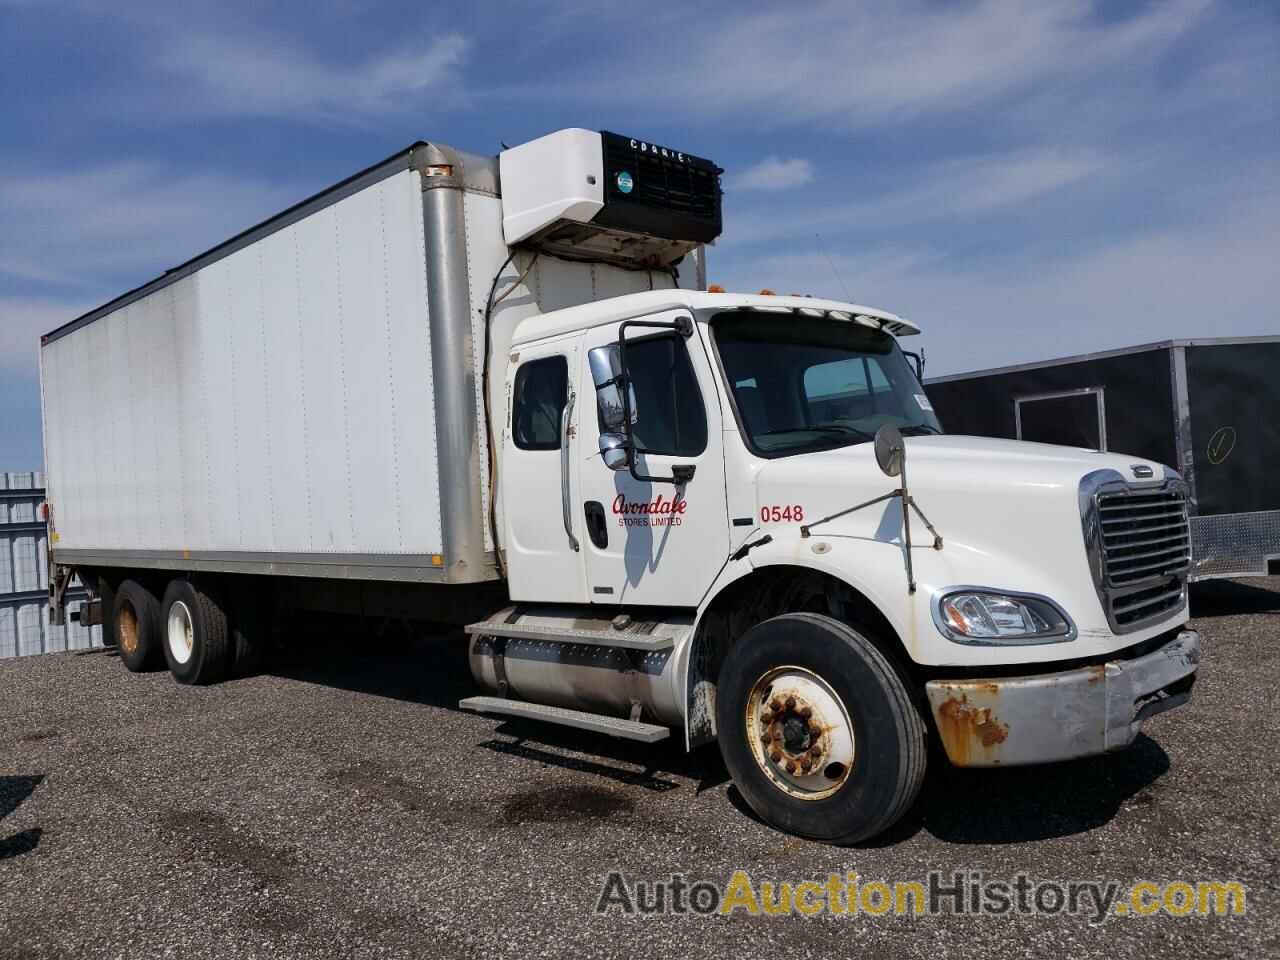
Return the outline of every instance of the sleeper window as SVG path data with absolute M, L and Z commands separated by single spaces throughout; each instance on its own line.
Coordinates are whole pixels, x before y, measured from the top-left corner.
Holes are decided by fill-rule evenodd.
M 560 448 L 561 418 L 567 398 L 567 362 L 563 356 L 552 356 L 527 362 L 518 369 L 515 380 L 512 416 L 512 431 L 515 444 L 521 450 L 556 450 Z

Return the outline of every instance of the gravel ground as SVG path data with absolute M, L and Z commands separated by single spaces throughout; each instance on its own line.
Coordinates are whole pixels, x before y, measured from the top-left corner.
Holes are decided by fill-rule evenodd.
M 1207 650 L 1192 704 L 1152 720 L 1137 743 L 1124 753 L 1044 768 L 971 773 L 934 766 L 917 807 L 892 834 L 862 848 L 836 849 L 781 835 L 751 818 L 712 750 L 688 756 L 676 746 L 641 747 L 525 723 L 507 723 L 454 710 L 469 684 L 458 672 L 457 638 L 353 653 L 286 657 L 266 674 L 209 688 L 181 688 L 164 673 L 129 675 L 110 653 L 52 655 L 0 663 L 0 956 L 614 956 L 755 955 L 990 956 L 1048 954 L 1076 957 L 1278 956 L 1276 759 L 1280 740 L 1276 691 L 1280 682 L 1280 578 L 1198 589 L 1192 607 Z M 740 866 L 758 880 L 807 880 L 855 871 L 864 880 L 921 880 L 929 870 L 982 872 L 988 879 L 1079 880 L 1239 879 L 1249 890 L 1244 917 L 1055 917 L 977 916 L 804 918 L 594 915 L 593 910 L 611 868 L 635 880 L 725 880 Z

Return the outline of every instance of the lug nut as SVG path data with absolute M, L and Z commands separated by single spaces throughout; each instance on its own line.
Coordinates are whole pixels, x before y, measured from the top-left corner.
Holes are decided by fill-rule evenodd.
M 806 758 L 807 759 L 802 760 L 800 765 L 801 769 L 804 773 L 808 773 L 810 770 L 812 765 L 810 760 Z
M 822 728 L 816 721 L 809 723 L 808 728 L 809 732 L 814 735 L 820 735 Z
M 775 712 L 781 712 L 783 707 L 782 703 L 780 699 L 775 697 L 770 704 L 771 709 Z
M 816 744 L 810 747 L 809 753 L 812 757 L 817 758 L 822 752 L 820 747 Z
M 781 742 L 783 739 L 783 733 L 779 730 L 773 731 L 771 736 L 774 741 Z
M 773 719 L 774 719 L 772 713 L 767 710 L 760 718 L 762 724 L 766 726 L 772 723 Z
M 786 709 L 790 711 L 796 709 L 796 701 L 794 696 L 789 696 L 786 701 Z
M 796 763 L 792 760 L 788 760 L 785 765 L 785 768 L 788 773 L 794 773 L 796 770 Z
M 782 760 L 782 755 L 780 751 L 774 750 L 771 754 L 771 759 L 774 763 L 778 763 Z
M 761 742 L 767 746 L 771 741 L 771 736 L 767 733 L 761 736 Z
M 812 708 L 806 704 L 797 711 L 799 717 L 803 719 L 808 719 L 812 714 Z

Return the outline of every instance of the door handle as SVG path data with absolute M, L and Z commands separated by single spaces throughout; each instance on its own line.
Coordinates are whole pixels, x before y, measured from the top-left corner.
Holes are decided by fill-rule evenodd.
M 584 505 L 587 531 L 592 542 L 598 549 L 606 549 L 608 545 L 608 533 L 604 508 L 600 501 L 587 501 Z
M 561 416 L 560 433 L 562 510 L 563 525 L 571 547 L 574 552 L 580 552 L 580 545 L 572 530 L 570 479 L 569 475 L 570 465 L 568 429 L 576 397 L 574 392 L 570 391 Z

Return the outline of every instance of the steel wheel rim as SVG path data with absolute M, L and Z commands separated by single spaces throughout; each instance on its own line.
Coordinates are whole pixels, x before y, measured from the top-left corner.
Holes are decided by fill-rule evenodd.
M 170 605 L 167 618 L 166 631 L 169 648 L 175 662 L 182 664 L 188 663 L 192 655 L 194 640 L 191 613 L 185 602 L 179 600 Z
M 121 649 L 126 653 L 132 655 L 138 649 L 138 617 L 131 603 L 125 600 L 121 604 L 116 626 L 117 640 Z
M 805 668 L 791 665 L 773 668 L 761 676 L 752 687 L 746 703 L 746 735 L 757 763 L 775 788 L 792 797 L 803 800 L 820 800 L 835 794 L 847 781 L 855 762 L 856 742 L 848 711 L 837 693 L 821 676 Z

